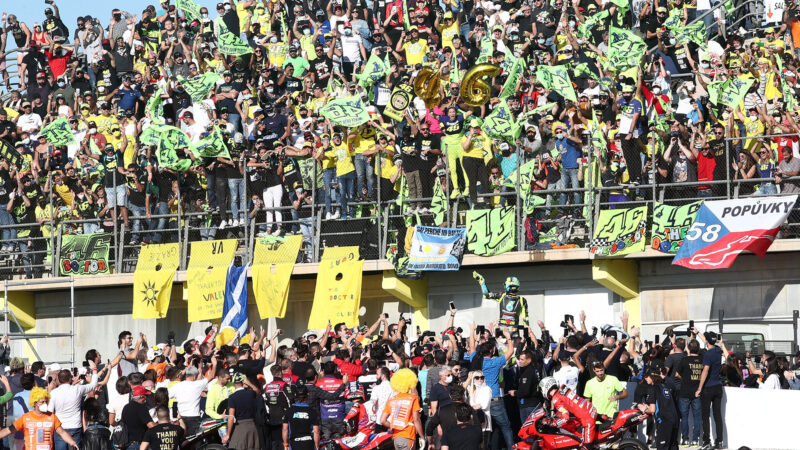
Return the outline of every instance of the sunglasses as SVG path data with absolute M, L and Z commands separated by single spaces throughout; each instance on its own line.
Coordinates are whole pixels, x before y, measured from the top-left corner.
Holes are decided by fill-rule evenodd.
M 483 376 L 474 376 L 476 377 L 472 377 L 476 380 L 483 380 L 486 378 Z

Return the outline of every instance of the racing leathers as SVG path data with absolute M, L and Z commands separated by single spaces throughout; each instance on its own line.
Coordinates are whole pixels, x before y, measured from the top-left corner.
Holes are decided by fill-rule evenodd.
M 597 414 L 595 409 L 590 401 L 580 396 L 565 385 L 562 385 L 556 392 L 550 400 L 551 408 L 554 413 L 554 418 L 550 419 L 545 419 L 544 423 L 556 427 L 563 428 L 570 422 L 576 419 L 581 424 L 582 428 L 581 436 L 583 444 L 591 444 L 594 438 Z

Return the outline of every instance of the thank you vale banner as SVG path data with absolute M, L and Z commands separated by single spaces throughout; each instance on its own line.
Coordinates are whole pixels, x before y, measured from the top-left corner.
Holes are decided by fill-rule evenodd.
M 590 253 L 599 256 L 620 256 L 644 251 L 647 222 L 647 205 L 643 207 L 601 210 L 595 228 L 595 232 L 590 244 Z
M 746 250 L 763 257 L 796 203 L 797 195 L 774 197 L 751 197 L 742 199 L 713 201 L 705 201 L 698 212 L 672 264 L 694 269 L 713 269 L 730 267 L 737 256 Z
M 447 228 L 415 226 L 409 258 L 408 270 L 417 271 L 440 271 L 459 270 L 466 242 L 466 230 L 462 228 Z
M 323 329 L 329 324 L 345 323 L 347 327 L 353 327 L 358 325 L 358 312 L 360 305 L 363 261 L 359 260 L 358 247 L 341 247 L 339 248 L 326 248 L 319 265 L 314 298 L 308 325 L 308 329 Z
M 109 273 L 108 255 L 112 234 L 108 233 L 96 233 L 85 235 L 64 235 L 61 242 L 59 267 L 61 276 L 78 275 L 91 275 Z
M 228 269 L 235 255 L 238 243 L 236 239 L 225 239 L 227 240 L 197 241 L 191 243 L 189 264 L 187 268 L 187 279 L 188 301 L 187 309 L 188 317 L 188 322 L 217 319 L 222 317 L 226 284 Z

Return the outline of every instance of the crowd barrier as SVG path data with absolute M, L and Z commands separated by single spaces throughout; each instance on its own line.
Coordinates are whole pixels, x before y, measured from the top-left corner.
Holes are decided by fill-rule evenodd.
M 745 198 L 760 182 L 773 182 L 770 178 L 732 179 L 688 183 L 654 183 L 601 186 L 588 185 L 575 189 L 559 188 L 526 192 L 520 185 L 520 178 L 529 181 L 520 164 L 516 181 L 501 192 L 479 193 L 478 204 L 470 206 L 466 197 L 449 198 L 440 192 L 438 197 L 418 199 L 404 198 L 379 202 L 351 202 L 357 214 L 349 219 L 325 220 L 322 189 L 314 188 L 312 195 L 313 205 L 304 206 L 301 213 L 308 218 L 293 218 L 291 206 L 261 210 L 239 227 L 219 227 L 219 216 L 205 211 L 179 211 L 175 214 L 153 214 L 149 217 L 130 215 L 127 226 L 119 219 L 106 231 L 110 238 L 102 240 L 103 250 L 107 245 L 106 268 L 84 263 L 85 273 L 134 272 L 141 243 L 176 242 L 180 244 L 180 269 L 184 270 L 189 257 L 189 243 L 200 240 L 235 239 L 239 241 L 237 256 L 242 263 L 252 260 L 256 240 L 268 233 L 266 214 L 280 212 L 283 217 L 281 224 L 284 234 L 302 234 L 304 243 L 297 262 L 316 263 L 326 247 L 360 246 L 362 258 L 370 260 L 387 258 L 387 249 L 406 245 L 408 227 L 415 225 L 467 228 L 469 211 L 488 211 L 497 209 L 502 204 L 515 209 L 503 213 L 509 220 L 513 219 L 513 249 L 520 251 L 572 247 L 591 247 L 596 233 L 601 211 L 615 210 L 622 214 L 629 209 L 646 207 L 647 232 L 646 247 L 658 249 L 660 243 L 650 232 L 655 208 L 660 205 L 677 207 L 698 201 Z M 17 236 L 5 240 L 5 244 L 16 244 L 16 252 L 0 254 L 0 278 L 75 275 L 78 268 L 64 263 L 65 251 L 75 256 L 77 252 L 92 250 L 68 246 L 89 222 L 103 229 L 100 220 L 62 220 L 52 219 L 41 224 L 0 225 L 0 233 L 16 230 Z M 800 231 L 800 215 L 795 208 L 778 238 L 795 237 Z M 498 240 L 497 229 L 487 226 L 474 233 L 479 241 Z M 28 237 L 19 231 L 39 228 L 51 230 L 36 237 Z M 422 213 L 409 212 L 410 205 L 424 204 L 430 210 Z M 697 186 L 709 186 L 712 196 L 700 196 Z M 534 225 L 540 235 L 536 243 L 529 239 Z M 627 198 L 612 198 L 609 193 L 624 193 Z M 593 176 L 590 167 L 585 173 L 589 180 Z M 465 253 L 488 254 L 473 251 L 471 245 Z M 378 188 L 377 198 L 385 198 Z

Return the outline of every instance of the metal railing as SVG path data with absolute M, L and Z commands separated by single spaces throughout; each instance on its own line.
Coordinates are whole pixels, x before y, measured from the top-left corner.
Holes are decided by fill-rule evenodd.
M 420 203 L 429 206 L 431 198 L 376 203 L 356 202 L 353 206 L 375 213 L 345 220 L 325 220 L 322 198 L 300 210 L 306 218 L 292 219 L 292 206 L 254 211 L 251 206 L 247 212 L 254 217 L 240 226 L 220 228 L 219 214 L 201 211 L 145 216 L 129 216 L 127 226 L 120 218 L 115 229 L 110 229 L 109 264 L 114 273 L 129 273 L 134 271 L 142 243 L 174 242 L 182 246 L 180 268 L 185 269 L 191 254 L 190 242 L 215 239 L 236 239 L 238 243 L 237 257 L 243 262 L 252 260 L 257 237 L 270 233 L 264 213 L 281 211 L 283 218 L 280 223 L 283 234 L 303 234 L 303 246 L 297 262 L 317 263 L 326 246 L 360 246 L 363 259 L 383 259 L 388 245 L 404 246 L 406 227 L 417 224 L 466 227 L 466 212 L 470 209 L 464 197 L 447 200 L 447 213 L 442 224 L 434 223 L 431 213 L 409 214 L 402 205 Z M 676 183 L 625 184 L 609 186 L 586 186 L 575 189 L 552 189 L 532 191 L 543 198 L 543 204 L 535 207 L 529 216 L 522 210 L 524 202 L 519 190 L 496 193 L 479 193 L 477 209 L 494 208 L 503 197 L 508 205 L 516 205 L 517 250 L 547 249 L 526 238 L 526 218 L 536 219 L 544 232 L 566 217 L 573 232 L 567 244 L 579 247 L 588 247 L 600 211 L 609 208 L 624 208 L 648 205 L 651 211 L 657 202 L 675 205 L 701 200 L 739 198 L 744 186 L 750 187 L 774 181 L 770 178 L 729 179 Z M 0 260 L 0 277 L 60 277 L 61 243 L 67 234 L 81 233 L 86 223 L 102 227 L 102 219 L 46 221 L 43 226 L 52 230 L 50 236 L 26 236 L 5 240 L 4 244 L 15 246 L 15 251 L 5 252 Z M 41 226 L 37 224 L 0 226 L 0 232 L 30 230 Z M 792 214 L 787 224 L 792 234 L 800 230 L 799 214 Z M 576 193 L 581 200 L 575 203 L 559 204 L 562 194 L 570 202 Z M 610 199 L 608 193 L 625 193 L 625 198 Z M 732 152 L 730 143 L 737 139 L 729 137 L 726 152 Z M 701 196 L 698 187 L 707 187 Z M 788 181 L 799 181 L 800 177 L 791 177 Z M 158 226 L 161 219 L 165 219 L 163 228 Z

